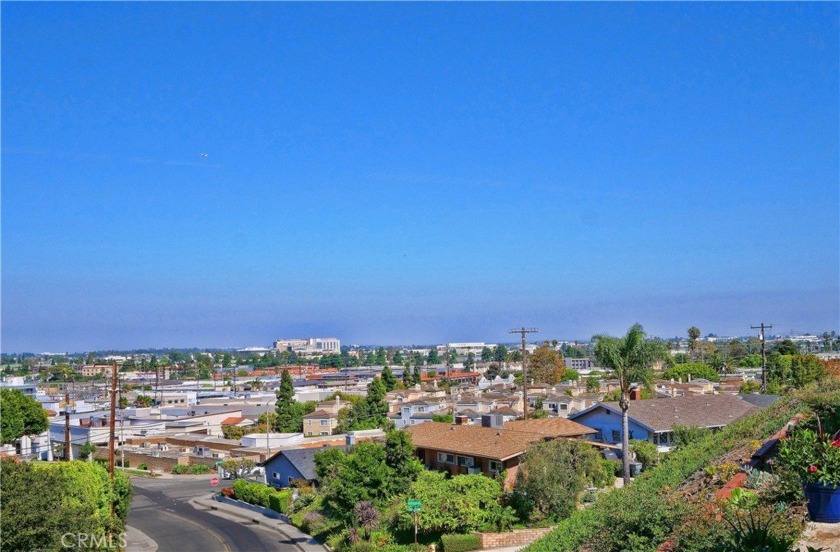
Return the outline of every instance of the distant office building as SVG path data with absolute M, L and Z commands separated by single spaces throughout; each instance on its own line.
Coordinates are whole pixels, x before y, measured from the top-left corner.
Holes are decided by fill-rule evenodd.
M 492 349 L 497 345 L 493 344 L 486 344 L 483 342 L 464 342 L 460 343 L 449 343 L 445 345 L 439 345 L 436 347 L 439 354 L 442 354 L 448 351 L 454 351 L 459 355 L 468 355 L 469 353 L 473 353 L 477 355 L 480 355 L 483 349 L 486 348 Z
M 585 370 L 590 370 L 594 368 L 592 360 L 588 358 L 576 358 L 564 357 L 564 361 L 567 368 L 573 369 L 578 371 Z
M 340 340 L 336 338 L 308 338 L 304 339 L 279 339 L 274 342 L 274 349 L 279 352 L 290 351 L 301 354 L 312 354 L 316 353 L 329 354 L 339 354 L 341 349 Z

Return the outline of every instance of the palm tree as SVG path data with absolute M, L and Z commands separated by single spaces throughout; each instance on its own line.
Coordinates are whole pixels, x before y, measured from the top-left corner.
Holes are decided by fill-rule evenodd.
M 687 330 L 687 334 L 689 339 L 689 349 L 692 359 L 692 360 L 696 359 L 697 343 L 698 340 L 701 336 L 701 330 L 694 325 Z
M 630 484 L 629 455 L 629 424 L 628 419 L 629 399 L 629 391 L 631 384 L 636 383 L 648 385 L 652 377 L 651 365 L 655 359 L 661 356 L 660 346 L 656 343 L 645 339 L 646 335 L 641 325 L 637 323 L 632 326 L 624 337 L 619 338 L 603 335 L 595 335 L 595 355 L 600 365 L 613 371 L 614 375 L 618 380 L 621 392 L 619 404 L 622 412 L 622 436 L 623 477 L 625 485 Z

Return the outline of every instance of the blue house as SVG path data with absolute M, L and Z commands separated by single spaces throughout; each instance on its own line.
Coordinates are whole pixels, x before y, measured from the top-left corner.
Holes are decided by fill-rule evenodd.
M 276 487 L 289 487 L 292 481 L 299 479 L 305 480 L 311 483 L 317 482 L 317 477 L 314 460 L 315 454 L 330 447 L 322 447 L 320 448 L 308 448 L 280 450 L 263 463 L 265 470 L 267 484 Z
M 673 429 L 677 425 L 709 428 L 716 431 L 762 408 L 736 395 L 721 394 L 719 395 L 693 395 L 662 399 L 630 400 L 628 413 L 629 438 L 646 440 L 658 446 L 661 451 L 667 451 L 674 444 Z M 568 418 L 596 430 L 594 440 L 611 444 L 620 444 L 622 437 L 621 410 L 617 402 L 600 402 Z

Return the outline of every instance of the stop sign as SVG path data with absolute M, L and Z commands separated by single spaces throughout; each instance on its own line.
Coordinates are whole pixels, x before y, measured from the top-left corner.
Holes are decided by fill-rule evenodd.
M 219 478 L 217 477 L 213 477 L 210 481 L 211 485 L 215 487 L 216 486 L 218 486 L 219 482 Z

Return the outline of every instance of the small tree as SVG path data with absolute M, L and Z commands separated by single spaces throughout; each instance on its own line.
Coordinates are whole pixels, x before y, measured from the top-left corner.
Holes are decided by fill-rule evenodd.
M 407 432 L 394 430 L 387 434 L 385 446 L 385 463 L 391 472 L 389 486 L 391 493 L 396 494 L 404 493 L 422 470 L 423 466 L 414 454 L 414 446 L 411 440 L 411 436 Z
M 381 378 L 387 392 L 389 392 L 395 389 L 397 382 L 396 378 L 393 374 L 390 367 L 386 366 L 383 370 L 381 374 Z
M 528 358 L 528 376 L 533 382 L 554 385 L 561 381 L 565 366 L 563 361 L 563 357 L 557 350 L 553 349 L 547 344 L 543 344 L 534 351 Z
M 87 442 L 81 446 L 79 454 L 80 459 L 85 460 L 90 458 L 94 454 L 96 450 L 96 446 L 89 442 Z
M 47 416 L 40 403 L 18 390 L 4 389 L 0 390 L 0 442 L 5 443 L 14 443 L 18 438 L 27 435 L 39 434 L 47 430 L 48 426 Z
M 138 395 L 135 400 L 135 404 L 139 407 L 150 407 L 154 404 L 154 399 L 148 395 Z
M 597 481 L 601 482 L 603 469 L 599 454 L 593 446 L 578 440 L 559 439 L 552 441 L 535 443 L 528 448 L 522 460 L 517 476 L 514 502 L 519 505 L 520 515 L 527 518 L 535 511 L 540 519 L 557 520 L 569 516 L 575 509 L 578 497 L 585 487 Z
M 277 416 L 274 425 L 274 430 L 280 432 L 298 432 L 302 431 L 303 421 L 303 410 L 294 398 L 295 392 L 293 382 L 288 370 L 284 369 L 282 372 L 280 385 L 276 394 L 277 399 L 275 410 Z
M 378 528 L 379 524 L 380 516 L 379 512 L 370 501 L 360 501 L 355 506 L 353 512 L 357 526 L 362 530 L 363 537 L 366 541 L 370 539 L 371 532 Z

